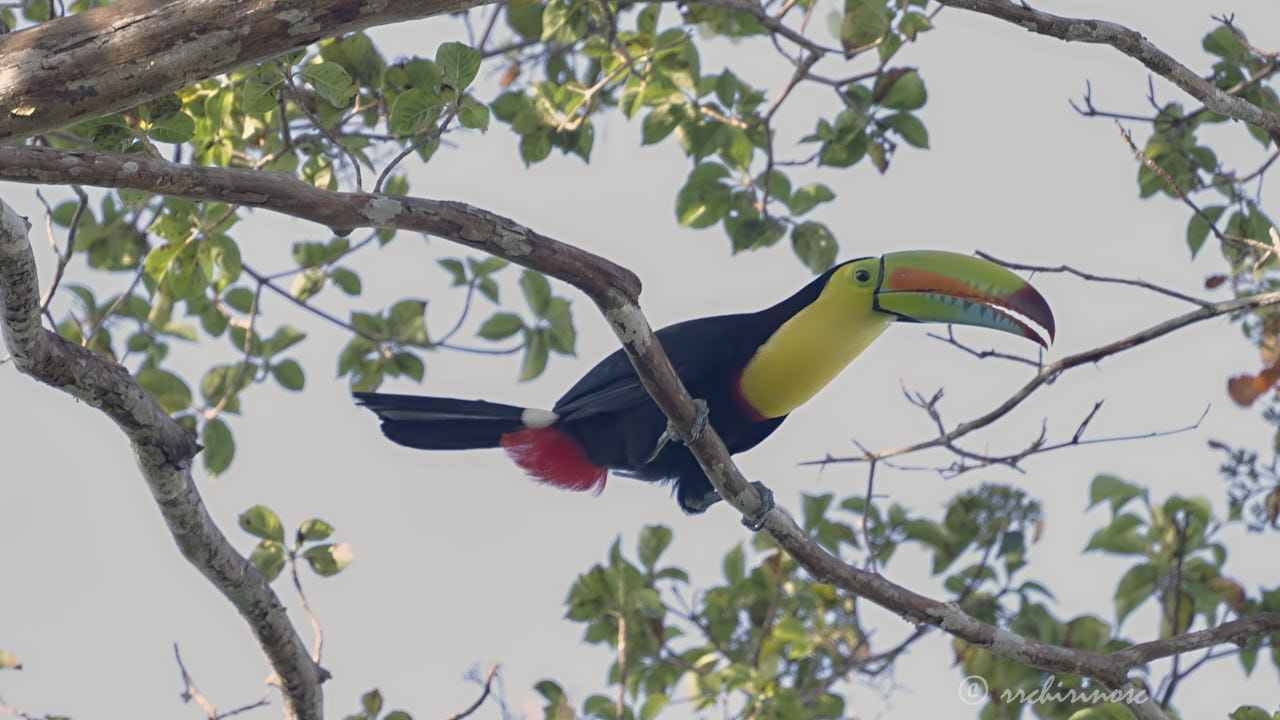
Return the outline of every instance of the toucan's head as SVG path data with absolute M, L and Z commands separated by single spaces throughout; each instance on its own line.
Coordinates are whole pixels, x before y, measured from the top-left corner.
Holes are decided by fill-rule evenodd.
M 1026 337 L 1046 347 L 1054 339 L 1055 327 L 1053 315 L 1046 301 L 1034 287 L 1006 268 L 975 257 L 943 251 L 904 251 L 850 261 L 837 268 L 828 282 L 850 283 L 854 295 L 869 295 L 872 310 L 892 316 L 898 320 L 982 326 Z

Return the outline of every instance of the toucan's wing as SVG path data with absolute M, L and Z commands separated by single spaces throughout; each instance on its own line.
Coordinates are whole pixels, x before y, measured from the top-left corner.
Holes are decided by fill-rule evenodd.
M 728 374 L 739 372 L 759 342 L 755 340 L 750 314 L 701 318 L 680 323 L 658 330 L 656 334 L 681 380 L 687 385 L 718 373 Z M 600 413 L 616 412 L 652 401 L 625 353 L 620 349 L 602 360 L 562 396 L 553 409 L 562 419 L 579 419 Z

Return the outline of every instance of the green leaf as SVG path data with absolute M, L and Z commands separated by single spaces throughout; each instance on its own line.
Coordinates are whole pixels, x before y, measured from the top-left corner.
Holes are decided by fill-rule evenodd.
M 262 505 L 255 505 L 239 515 L 238 520 L 240 527 L 250 534 L 265 540 L 270 540 L 283 543 L 284 539 L 283 527 L 277 515 L 268 508 Z
M 502 340 L 515 334 L 524 328 L 524 321 L 518 316 L 511 313 L 500 312 L 493 315 L 483 323 L 478 332 L 480 337 L 490 340 Z
M 153 396 L 160 405 L 166 412 L 175 413 L 190 407 L 192 398 L 187 384 L 179 377 L 167 371 L 152 367 L 144 367 L 136 374 L 135 378 L 140 386 Z
M 821 203 L 828 202 L 835 198 L 835 194 L 825 185 L 817 183 L 810 183 L 796 189 L 789 200 L 784 200 L 793 215 L 802 215 L 808 212 Z
M 249 560 L 268 583 L 276 579 L 285 566 L 286 556 L 282 543 L 272 540 L 262 539 L 250 553 Z
M 1136 530 L 1146 524 L 1143 519 L 1131 513 L 1123 513 L 1115 518 L 1109 525 L 1095 532 L 1086 547 L 1086 551 L 1099 550 L 1115 554 L 1128 555 L 1146 553 L 1148 541 Z
M 576 334 L 573 324 L 571 308 L 568 301 L 560 297 L 553 297 L 548 304 L 548 308 L 544 316 L 549 324 L 547 336 L 551 350 L 564 355 L 575 355 Z
M 906 12 L 899 22 L 898 30 L 904 34 L 908 40 L 912 41 L 916 40 L 918 33 L 927 31 L 933 28 L 932 22 L 926 15 L 916 12 Z
M 425 365 L 419 356 L 409 351 L 403 351 L 392 354 L 391 363 L 396 371 L 419 382 L 423 380 L 425 373 Z
M 829 493 L 819 495 L 802 494 L 802 504 L 803 526 L 805 532 L 811 532 L 824 518 L 825 514 L 834 500 L 834 496 Z
M 681 225 L 696 228 L 705 228 L 719 222 L 729 210 L 731 195 L 730 188 L 721 181 L 728 175 L 728 170 L 721 165 L 713 163 L 703 163 L 695 167 L 685 184 L 678 193 L 676 204 L 676 217 Z
M 840 31 L 840 36 L 843 47 L 848 51 L 871 45 L 889 32 L 892 14 L 883 0 L 846 0 L 844 13 Z
M 520 285 L 524 296 L 529 306 L 537 317 L 544 317 L 551 297 L 550 286 L 544 275 L 536 271 L 527 270 L 521 274 Z
M 345 293 L 350 296 L 355 296 L 360 294 L 362 290 L 362 284 L 359 275 L 347 268 L 343 267 L 335 267 L 330 270 L 329 275 L 329 279 Z
M 668 696 L 661 694 L 649 694 L 641 708 L 639 716 L 639 720 L 653 720 L 669 701 Z
M 243 364 L 237 363 L 230 365 L 214 366 L 207 371 L 201 382 L 201 393 L 206 403 L 213 404 L 219 403 L 233 382 L 240 380 L 239 386 L 235 387 L 232 392 L 237 392 L 249 383 L 253 372 L 245 372 L 243 380 L 239 377 Z
M 642 145 L 648 145 L 658 142 L 668 136 L 687 117 L 688 107 L 685 103 L 666 103 L 655 108 L 647 114 L 642 123 Z
M 1206 240 L 1211 230 L 1211 224 L 1216 223 L 1226 209 L 1226 206 L 1212 206 L 1203 208 L 1202 213 L 1195 214 L 1190 218 L 1187 228 L 1187 243 L 1191 253 L 1191 258 L 1195 257 Z
M 239 312 L 247 314 L 251 309 L 254 296 L 254 293 L 246 288 L 237 287 L 225 292 L 222 299 L 231 307 Z
M 269 62 L 258 66 L 249 74 L 244 83 L 241 96 L 241 104 L 243 112 L 250 115 L 260 115 L 273 109 L 277 106 L 276 94 L 277 90 L 284 82 L 284 76 L 273 63 Z
M 929 148 L 929 143 L 927 130 L 921 121 L 913 114 L 906 112 L 900 112 L 883 119 L 882 123 L 896 131 L 908 144 L 920 148 Z
M 1155 593 L 1159 574 L 1158 568 L 1154 565 L 1149 563 L 1142 563 L 1133 567 L 1122 577 L 1117 586 L 1115 594 L 1115 600 L 1117 615 L 1117 625 L 1122 624 L 1124 620 L 1132 611 Z
M 513 0 L 507 4 L 506 13 L 508 25 L 523 37 L 528 38 L 539 38 L 542 33 L 542 17 L 543 11 L 542 4 L 536 0 Z
M 527 166 L 543 160 L 549 155 L 552 148 L 551 139 L 548 130 L 541 130 L 536 132 L 531 132 L 522 136 L 520 144 L 521 157 Z
M 547 0 L 541 19 L 542 29 L 541 39 L 545 42 L 568 44 L 574 43 L 585 35 L 587 30 L 587 14 L 582 11 L 582 0 Z
M 480 52 L 462 43 L 456 42 L 449 42 L 440 46 L 437 51 L 435 61 L 442 73 L 442 84 L 451 88 L 457 97 L 475 78 L 481 63 L 481 56 Z
M 644 567 L 651 572 L 654 570 L 657 560 L 673 540 L 673 533 L 671 529 L 662 525 L 650 525 L 644 527 L 641 531 L 637 542 L 639 559 Z
M 322 541 L 328 538 L 333 533 L 334 528 L 322 519 L 316 518 L 306 520 L 300 524 L 296 533 L 296 541 L 298 545 L 306 541 Z
M 383 699 L 381 694 L 376 688 L 364 694 L 361 698 L 361 706 L 366 716 L 371 720 L 375 719 L 380 712 L 383 706 Z
M 445 102 L 435 92 L 417 88 L 413 88 L 402 93 L 397 97 L 393 105 L 388 123 L 388 127 L 392 135 L 412 135 L 427 126 L 435 123 Z
M 534 379 L 544 371 L 547 363 L 549 352 L 549 346 L 544 332 L 537 330 L 531 330 L 526 335 L 526 343 L 519 380 L 523 382 Z
M 829 229 L 822 223 L 807 221 L 795 227 L 792 233 L 792 243 L 795 254 L 815 273 L 823 272 L 832 266 L 838 251 L 838 244 Z
M 1146 491 L 1142 488 L 1111 475 L 1099 474 L 1093 480 L 1090 487 L 1090 500 L 1088 508 L 1093 507 L 1104 500 L 1110 500 L 1113 517 L 1130 499 L 1145 496 Z
M 295 345 L 305 339 L 305 333 L 288 325 L 283 325 L 276 330 L 271 337 L 263 343 L 262 354 L 268 356 L 276 354 Z
M 303 370 L 299 364 L 293 359 L 287 359 L 271 365 L 270 370 L 272 375 L 281 386 L 292 391 L 301 391 L 305 383 L 305 378 Z
M 436 261 L 440 266 L 450 273 L 452 280 L 452 286 L 460 286 L 466 284 L 467 280 L 466 272 L 462 262 L 456 259 L 449 258 Z
M 459 103 L 458 108 L 458 120 L 465 127 L 483 130 L 487 130 L 490 122 L 490 110 L 488 106 L 479 102 L 469 95 L 464 95 Z
M 403 342 L 422 344 L 427 343 L 427 334 L 425 320 L 426 302 L 421 300 L 402 300 L 393 305 L 388 314 L 388 320 L 391 331 L 396 339 Z
M 235 453 L 235 445 L 233 436 L 228 426 L 221 419 L 215 418 L 206 422 L 201 434 L 201 442 L 204 446 L 202 453 L 203 462 L 206 469 L 211 475 L 218 475 L 226 471 L 230 465 Z
M 741 543 L 738 543 L 724 556 L 722 564 L 722 569 L 727 582 L 730 584 L 740 583 L 746 577 L 745 562 L 745 552 Z
M 903 110 L 913 110 L 922 107 L 928 98 L 922 79 L 916 69 L 898 68 L 884 73 L 878 78 L 873 97 L 881 105 L 888 108 Z
M 1220 26 L 1205 36 L 1202 42 L 1202 46 L 1207 52 L 1227 59 L 1242 60 L 1248 58 L 1250 54 L 1237 37 L 1231 28 L 1224 26 Z
M 349 543 L 314 545 L 301 554 L 309 563 L 314 571 L 321 576 L 330 576 L 335 575 L 351 563 L 353 556 Z
M 174 144 L 182 144 L 192 139 L 195 134 L 195 121 L 191 116 L 181 111 L 168 113 L 156 121 L 147 130 L 148 136 L 158 142 Z
M 301 69 L 301 76 L 314 88 L 318 95 L 337 108 L 344 108 L 350 103 L 357 93 L 357 89 L 351 77 L 343 66 L 335 62 L 320 62 L 307 65 Z

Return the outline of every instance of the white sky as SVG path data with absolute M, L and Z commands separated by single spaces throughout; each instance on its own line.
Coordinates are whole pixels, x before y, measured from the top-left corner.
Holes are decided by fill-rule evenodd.
M 599 498 L 531 484 L 497 451 L 425 454 L 389 444 L 331 373 L 343 333 L 268 295 L 262 327 L 291 323 L 311 333 L 296 353 L 307 369 L 307 392 L 295 395 L 266 384 L 244 394 L 246 417 L 229 419 L 239 447 L 234 466 L 221 479 L 198 481 L 213 515 L 243 552 L 254 544 L 234 523 L 238 513 L 259 502 L 279 512 L 289 530 L 309 516 L 326 518 L 355 549 L 356 562 L 334 579 L 303 578 L 325 631 L 328 713 L 338 718 L 356 710 L 360 693 L 379 686 L 388 702 L 421 718 L 445 717 L 469 705 L 479 690 L 462 679 L 470 667 L 501 661 L 507 703 L 518 710 L 543 676 L 560 680 L 577 700 L 603 689 L 609 653 L 580 644 L 581 627 L 562 620 L 564 596 L 577 573 L 602 560 L 616 534 L 630 554 L 639 528 L 661 522 L 676 530 L 667 561 L 685 565 L 701 585 L 717 582 L 722 552 L 749 536 L 726 505 L 689 519 L 661 489 L 616 477 Z M 884 178 L 865 162 L 847 172 L 792 173 L 793 185 L 817 178 L 837 188 L 838 200 L 815 212 L 839 235 L 843 258 L 913 248 L 984 250 L 1009 259 L 1136 277 L 1202 296 L 1202 279 L 1223 266 L 1213 246 L 1189 264 L 1184 239 L 1187 210 L 1168 199 L 1137 201 L 1135 162 L 1110 121 L 1078 117 L 1067 105 L 1091 79 L 1099 108 L 1144 113 L 1147 75 L 1140 65 L 1107 48 L 1063 44 L 984 17 L 947 9 L 919 45 L 903 49 L 895 63 L 919 65 L 928 87 L 929 152 L 902 148 Z M 0 514 L 0 643 L 27 666 L 0 674 L 0 697 L 28 712 L 107 717 L 197 716 L 198 708 L 182 708 L 174 641 L 201 690 L 224 710 L 258 699 L 268 668 L 235 610 L 180 557 L 161 521 L 123 437 L 104 415 L 0 367 L 0 472 L 5 481 Z M 979 471 L 948 482 L 927 473 L 877 472 L 877 492 L 933 518 L 951 495 L 985 480 L 1016 483 L 1046 503 L 1046 536 L 1030 550 L 1030 573 L 1057 593 L 1064 618 L 1088 611 L 1113 621 L 1112 593 L 1129 561 L 1080 552 L 1106 511 L 1083 512 L 1092 475 L 1103 470 L 1151 487 L 1159 502 L 1172 493 L 1203 494 L 1223 513 L 1225 489 L 1207 439 L 1271 444 L 1256 411 L 1238 410 L 1224 395 L 1226 377 L 1258 367 L 1257 355 L 1227 320 L 1214 320 L 1062 378 L 967 446 L 1011 451 L 1030 442 L 1047 416 L 1052 438 L 1066 438 L 1098 398 L 1107 402 L 1089 429 L 1094 437 L 1177 428 L 1210 411 L 1198 431 L 1145 441 L 1088 447 L 1030 459 L 1025 474 Z M 495 124 L 486 137 L 460 134 L 411 180 L 414 195 L 466 201 L 608 257 L 636 271 L 645 283 L 642 304 L 655 328 L 690 317 L 763 308 L 792 292 L 810 277 L 784 246 L 731 259 L 720 231 L 683 231 L 674 222 L 674 194 L 689 170 L 673 139 L 638 152 L 639 127 L 612 116 L 598 124 L 591 165 L 558 156 L 526 171 L 511 136 Z M 845 374 L 740 463 L 748 477 L 770 484 L 782 506 L 799 511 L 799 492 L 862 493 L 866 469 L 853 465 L 820 472 L 795 463 L 852 449 L 851 436 L 877 450 L 929 437 L 931 423 L 901 397 L 899 382 L 922 393 L 945 387 L 944 417 L 953 423 L 983 413 L 1029 377 L 1026 368 L 970 359 L 925 335 L 925 326 L 894 327 Z M 555 359 L 539 380 L 516 387 L 517 359 L 444 354 L 427 356 L 426 384 L 388 383 L 383 389 L 546 406 L 617 343 L 584 297 L 558 285 L 575 302 L 579 357 Z M 1270 0 L 1109 2 L 1037 3 L 1039 9 L 1111 19 L 1133 27 L 1199 71 L 1209 67 L 1199 45 L 1213 14 L 1232 11 L 1261 47 L 1280 47 L 1280 13 Z M 1108 341 L 1189 309 L 1143 292 L 1042 275 L 1035 281 L 1055 309 L 1059 332 L 1050 360 Z M 935 633 L 902 658 L 892 676 L 870 686 L 855 681 L 848 697 L 859 717 L 975 716 L 958 698 L 949 639 Z M 463 254 L 445 241 L 402 233 L 389 247 L 357 256 L 368 308 L 408 295 L 432 298 L 429 321 L 436 334 L 451 325 L 459 303 L 433 259 Z M 1248 683 L 1230 658 L 1190 678 L 1177 696 L 1184 717 L 1221 717 L 1245 701 L 1275 707 L 1278 673 L 1264 658 Z M 246 259 L 269 270 L 286 269 L 292 241 L 327 239 L 324 228 L 256 213 L 238 234 Z M 1230 533 L 1227 571 L 1253 592 L 1275 583 L 1276 535 Z M 374 33 L 387 57 L 433 53 L 439 41 L 462 38 L 457 26 L 424 21 Z M 904 551 L 887 568 L 895 582 L 941 597 L 924 555 Z M 789 104 L 784 117 L 801 134 L 832 109 L 826 98 L 809 92 Z M 178 356 L 195 383 L 208 364 L 232 362 L 238 353 L 221 340 Z M 32 187 L 5 184 L 3 198 L 42 225 Z M 1250 139 L 1218 153 L 1248 171 L 1263 157 Z M 876 640 L 887 644 L 912 629 L 887 613 L 875 613 Z M 1159 622 L 1149 607 L 1125 623 L 1127 636 L 1150 640 Z M 960 335 L 973 343 L 1029 352 L 1029 344 L 972 329 Z M 717 72 L 727 60 L 743 73 L 748 53 L 703 54 L 703 73 Z M 47 279 L 51 253 L 39 232 L 33 239 Z M 330 289 L 319 302 L 345 316 L 346 308 Z M 292 608 L 296 601 L 283 577 L 275 589 Z M 1279 213 L 1273 182 L 1262 204 Z M 80 282 L 84 264 L 77 258 L 67 281 Z M 1157 80 L 1161 100 L 1182 96 Z

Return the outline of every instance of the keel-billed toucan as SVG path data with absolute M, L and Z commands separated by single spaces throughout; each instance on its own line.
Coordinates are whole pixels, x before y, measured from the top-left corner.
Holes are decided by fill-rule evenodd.
M 1005 268 L 973 257 L 938 251 L 905 251 L 849 261 L 830 269 L 789 298 L 761 312 L 701 318 L 672 325 L 655 333 L 692 397 L 705 401 L 710 422 L 732 454 L 751 449 L 773 432 L 792 411 L 816 394 L 894 321 L 977 325 L 1023 336 L 1045 345 L 1054 337 L 1054 319 L 1044 298 L 1029 284 Z M 420 449 L 458 449 L 503 447 L 515 462 L 537 481 L 572 490 L 603 489 L 608 469 L 646 481 L 672 482 L 680 507 L 691 514 L 703 511 L 719 498 L 689 449 L 677 442 L 669 442 L 668 421 L 648 395 L 626 355 L 619 349 L 592 368 L 549 411 L 474 400 L 356 392 L 358 402 L 378 414 L 384 435 L 396 443 Z

